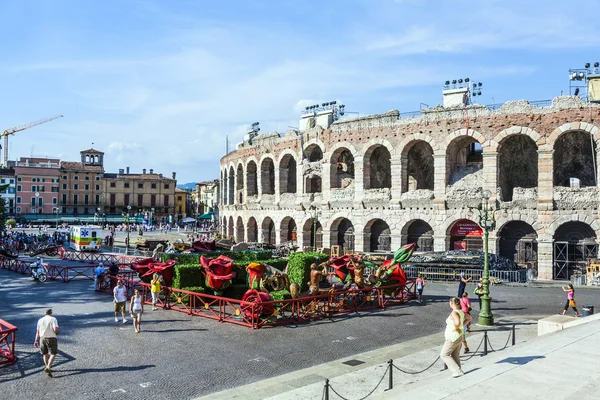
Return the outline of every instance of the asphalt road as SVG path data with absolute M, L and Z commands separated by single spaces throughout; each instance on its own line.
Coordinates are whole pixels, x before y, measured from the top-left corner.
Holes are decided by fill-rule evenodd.
M 67 284 L 53 281 L 40 284 L 28 277 L 0 269 L 0 317 L 19 327 L 17 335 L 18 363 L 0 368 L 0 392 L 5 399 L 143 399 L 147 398 L 188 399 L 263 379 L 397 343 L 441 332 L 448 312 L 447 299 L 456 294 L 457 285 L 430 284 L 425 288 L 425 304 L 412 302 L 404 306 L 328 319 L 300 325 L 255 330 L 171 311 L 152 311 L 147 306 L 141 334 L 134 334 L 132 324 L 114 323 L 111 296 L 93 291 L 92 281 L 74 281 Z M 566 297 L 560 288 L 495 287 L 493 291 L 493 309 L 497 321 L 537 319 L 561 311 Z M 59 350 L 53 379 L 43 373 L 43 362 L 33 344 L 36 323 L 47 307 L 52 307 L 60 325 Z M 598 308 L 600 291 L 580 289 L 576 295 L 578 304 L 593 304 Z

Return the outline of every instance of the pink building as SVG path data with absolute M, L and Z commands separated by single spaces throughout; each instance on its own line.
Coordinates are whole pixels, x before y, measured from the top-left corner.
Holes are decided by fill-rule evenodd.
M 17 178 L 16 189 L 16 212 L 17 216 L 25 214 L 52 214 L 59 205 L 59 196 L 60 160 L 55 158 L 22 157 L 14 163 L 15 173 Z

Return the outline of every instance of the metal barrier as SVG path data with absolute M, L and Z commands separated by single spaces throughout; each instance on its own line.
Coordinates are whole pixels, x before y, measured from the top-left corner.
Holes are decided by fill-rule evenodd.
M 323 293 L 317 295 L 285 300 L 252 302 L 195 292 L 163 286 L 162 291 L 163 298 L 159 300 L 158 305 L 165 309 L 169 309 L 191 315 L 214 319 L 220 322 L 226 322 L 257 329 L 262 327 L 302 323 L 317 319 L 378 308 L 382 308 L 402 304 L 415 296 L 415 281 L 410 281 L 405 284 Z M 144 299 L 144 304 L 151 304 L 150 285 L 144 282 L 128 279 L 122 279 L 129 298 L 133 293 L 133 289 L 137 288 Z M 109 277 L 111 281 L 110 285 L 103 284 L 97 290 L 110 293 L 116 283 L 117 277 Z
M 130 264 L 148 257 L 132 256 L 120 254 L 91 252 L 84 252 L 74 251 L 62 248 L 60 250 L 60 256 L 62 260 L 77 261 L 88 263 L 97 264 L 101 262 L 106 265 L 117 264 Z
M 31 271 L 30 266 L 31 262 L 15 259 L 11 259 L 1 256 L 0 257 L 0 269 L 6 269 L 15 272 L 23 274 L 30 275 Z
M 460 274 L 464 272 L 466 278 L 470 278 L 474 281 L 478 280 L 483 275 L 483 270 L 479 269 L 463 269 L 444 267 L 430 267 L 406 265 L 403 268 L 407 276 L 411 279 L 415 279 L 420 273 L 425 280 L 436 281 L 456 281 L 460 279 Z M 490 277 L 494 279 L 496 283 L 509 282 L 527 282 L 527 270 L 524 269 L 520 270 L 509 271 L 493 270 L 489 270 Z
M 0 320 L 0 365 L 6 364 L 10 364 L 14 363 L 17 359 L 15 352 L 15 345 L 16 333 L 18 329 L 17 327 L 1 319 Z

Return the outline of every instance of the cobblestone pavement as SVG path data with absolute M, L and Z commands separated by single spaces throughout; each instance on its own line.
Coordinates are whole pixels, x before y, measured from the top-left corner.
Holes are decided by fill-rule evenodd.
M 135 335 L 131 324 L 114 323 L 111 296 L 93 291 L 91 281 L 74 281 L 67 284 L 54 281 L 39 284 L 28 277 L 0 269 L 0 317 L 19 327 L 17 335 L 18 363 L 0 368 L 0 392 L 5 399 L 143 399 L 147 398 L 186 399 L 196 397 L 397 343 L 441 332 L 448 312 L 446 299 L 456 294 L 456 285 L 430 284 L 426 287 L 424 305 L 413 302 L 404 306 L 317 321 L 307 324 L 255 330 L 171 311 L 152 311 L 147 306 L 141 332 Z M 493 309 L 497 319 L 527 320 L 561 312 L 566 297 L 560 288 L 495 287 Z M 41 357 L 33 346 L 36 322 L 47 307 L 52 307 L 60 325 L 59 351 L 53 379 L 44 374 Z M 588 304 L 597 305 L 600 291 L 580 289 L 576 295 L 579 305 Z

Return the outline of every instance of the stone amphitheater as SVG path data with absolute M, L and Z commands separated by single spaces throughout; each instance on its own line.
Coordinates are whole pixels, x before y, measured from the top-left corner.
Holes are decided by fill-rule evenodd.
M 483 191 L 492 192 L 489 202 L 495 222 L 489 234 L 489 251 L 509 258 L 520 265 L 537 268 L 539 279 L 569 279 L 583 268 L 587 259 L 596 257 L 600 234 L 598 177 L 600 105 L 586 102 L 575 96 L 561 96 L 545 102 L 514 101 L 491 107 L 474 104 L 435 107 L 404 115 L 395 110 L 375 115 L 338 119 L 334 111 L 326 109 L 302 115 L 299 130 L 256 135 L 251 134 L 220 162 L 220 218 L 222 234 L 240 242 L 295 243 L 301 248 L 325 248 L 341 254 L 350 251 L 372 252 L 393 250 L 406 243 L 417 242 L 417 251 L 481 250 L 483 246 L 482 231 L 478 224 Z

